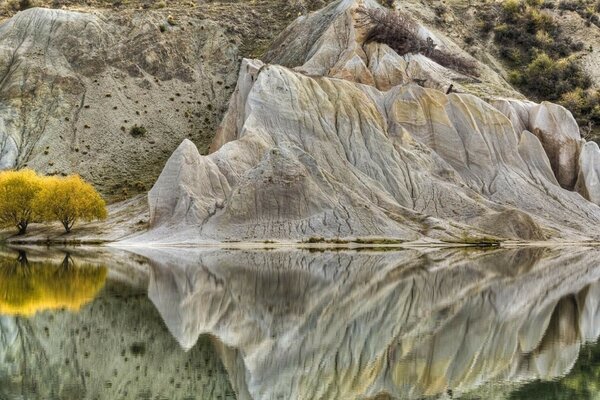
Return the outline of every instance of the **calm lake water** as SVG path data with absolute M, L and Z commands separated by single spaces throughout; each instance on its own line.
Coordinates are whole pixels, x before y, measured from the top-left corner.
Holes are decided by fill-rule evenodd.
M 344 251 L 285 249 L 259 250 L 210 249 L 0 249 L 0 399 L 21 399 L 361 399 L 600 399 L 600 288 L 600 250 L 592 248 L 538 248 L 482 250 L 468 249 L 428 249 Z

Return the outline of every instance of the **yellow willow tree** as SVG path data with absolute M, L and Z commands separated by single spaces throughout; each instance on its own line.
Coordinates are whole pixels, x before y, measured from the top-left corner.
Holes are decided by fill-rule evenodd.
M 67 233 L 70 232 L 74 224 L 78 221 L 90 221 L 98 219 L 103 219 L 107 218 L 106 204 L 94 187 L 77 175 L 73 175 L 65 177 L 49 177 L 45 178 L 41 190 L 36 197 L 34 201 L 34 208 L 44 221 L 52 221 L 57 220 L 62 223 Z
M 19 235 L 25 234 L 28 226 L 35 215 L 35 211 L 34 200 L 42 189 L 42 178 L 37 175 L 34 171 L 27 169 L 16 171 L 4 171 L 0 172 L 0 226 L 6 227 L 11 226 L 17 227 Z

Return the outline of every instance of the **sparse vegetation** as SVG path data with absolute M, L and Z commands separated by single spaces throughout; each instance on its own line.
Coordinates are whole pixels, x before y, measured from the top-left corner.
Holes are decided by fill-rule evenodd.
M 558 8 L 563 11 L 569 11 L 576 12 L 582 18 L 586 21 L 586 25 L 591 26 L 589 25 L 593 24 L 600 27 L 600 16 L 597 14 L 600 13 L 600 1 L 594 0 L 561 0 L 558 4 Z
M 550 5 L 539 0 L 508 0 L 496 6 L 496 17 L 492 19 L 489 13 L 483 17 L 487 20 L 497 21 L 493 24 L 494 41 L 499 47 L 500 55 L 509 68 L 509 81 L 531 98 L 537 101 L 546 100 L 556 102 L 566 107 L 573 113 L 584 133 L 591 137 L 593 132 L 600 128 L 600 93 L 591 87 L 591 80 L 578 63 L 576 54 L 583 50 L 583 44 L 572 40 L 564 34 L 559 24 L 551 14 L 546 10 Z M 561 1 L 558 8 L 579 10 L 582 4 L 591 2 L 583 0 L 579 1 Z M 490 27 L 489 21 L 481 24 L 484 31 Z M 593 7 L 589 12 L 595 12 Z
M 432 39 L 420 37 L 418 24 L 408 16 L 397 11 L 362 7 L 358 10 L 361 15 L 359 25 L 368 28 L 366 42 L 384 43 L 393 49 L 401 56 L 408 54 L 421 54 L 446 67 L 468 75 L 478 76 L 479 74 L 476 66 L 476 62 L 439 49 Z
M 146 135 L 147 131 L 147 129 L 143 126 L 138 126 L 137 124 L 133 126 L 132 126 L 129 131 L 130 135 L 134 137 L 141 137 Z

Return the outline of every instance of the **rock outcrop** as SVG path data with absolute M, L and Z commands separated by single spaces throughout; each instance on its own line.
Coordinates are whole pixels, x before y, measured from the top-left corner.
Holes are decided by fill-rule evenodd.
M 381 395 L 405 399 L 437 398 L 450 390 L 456 395 L 467 393 L 489 383 L 501 384 L 505 381 L 512 389 L 530 380 L 550 380 L 567 374 L 577 359 L 581 345 L 598 339 L 600 311 L 600 270 L 597 266 L 598 251 L 594 249 L 549 249 L 533 248 L 467 253 L 455 250 L 412 250 L 389 252 L 311 252 L 304 250 L 243 251 L 145 248 L 136 250 L 148 258 L 151 268 L 149 294 L 171 332 L 184 349 L 193 348 L 198 338 L 208 334 L 218 339 L 221 356 L 239 400 L 294 399 L 340 399 L 377 398 Z
M 272 64 L 246 59 L 242 64 L 235 93 L 208 156 L 201 156 L 191 142 L 185 141 L 172 156 L 150 194 L 151 231 L 137 240 L 167 242 L 195 242 L 209 240 L 301 240 L 316 236 L 346 238 L 381 235 L 410 241 L 426 238 L 453 241 L 477 241 L 489 236 L 519 240 L 564 239 L 598 239 L 597 225 L 600 221 L 600 208 L 574 191 L 580 172 L 580 155 L 582 143 L 576 122 L 567 110 L 554 104 L 497 98 L 485 101 L 471 93 L 489 92 L 501 78 L 482 66 L 479 79 L 443 67 L 423 55 L 399 55 L 383 43 L 364 43 L 364 27 L 356 22 L 357 7 L 381 7 L 373 0 L 338 0 L 318 13 L 299 18 L 275 43 L 267 58 Z M 453 50 L 457 46 L 422 27 L 423 34 L 434 39 L 440 47 Z M 452 82 L 459 93 L 441 92 Z M 467 54 L 456 49 L 457 55 L 468 58 Z
M 598 146 L 595 142 L 587 142 L 582 148 L 579 158 L 579 174 L 577 182 L 577 190 L 588 200 L 596 204 L 600 204 L 600 150 Z

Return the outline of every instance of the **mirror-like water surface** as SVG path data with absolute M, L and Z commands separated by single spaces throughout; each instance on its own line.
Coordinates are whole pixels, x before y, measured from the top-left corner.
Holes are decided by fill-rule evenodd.
M 0 399 L 459 399 L 592 399 L 600 397 L 600 346 L 596 344 L 600 330 L 600 251 L 592 248 L 474 250 L 470 249 L 414 249 L 387 251 L 352 251 L 181 249 L 75 249 L 5 249 L 0 252 Z

